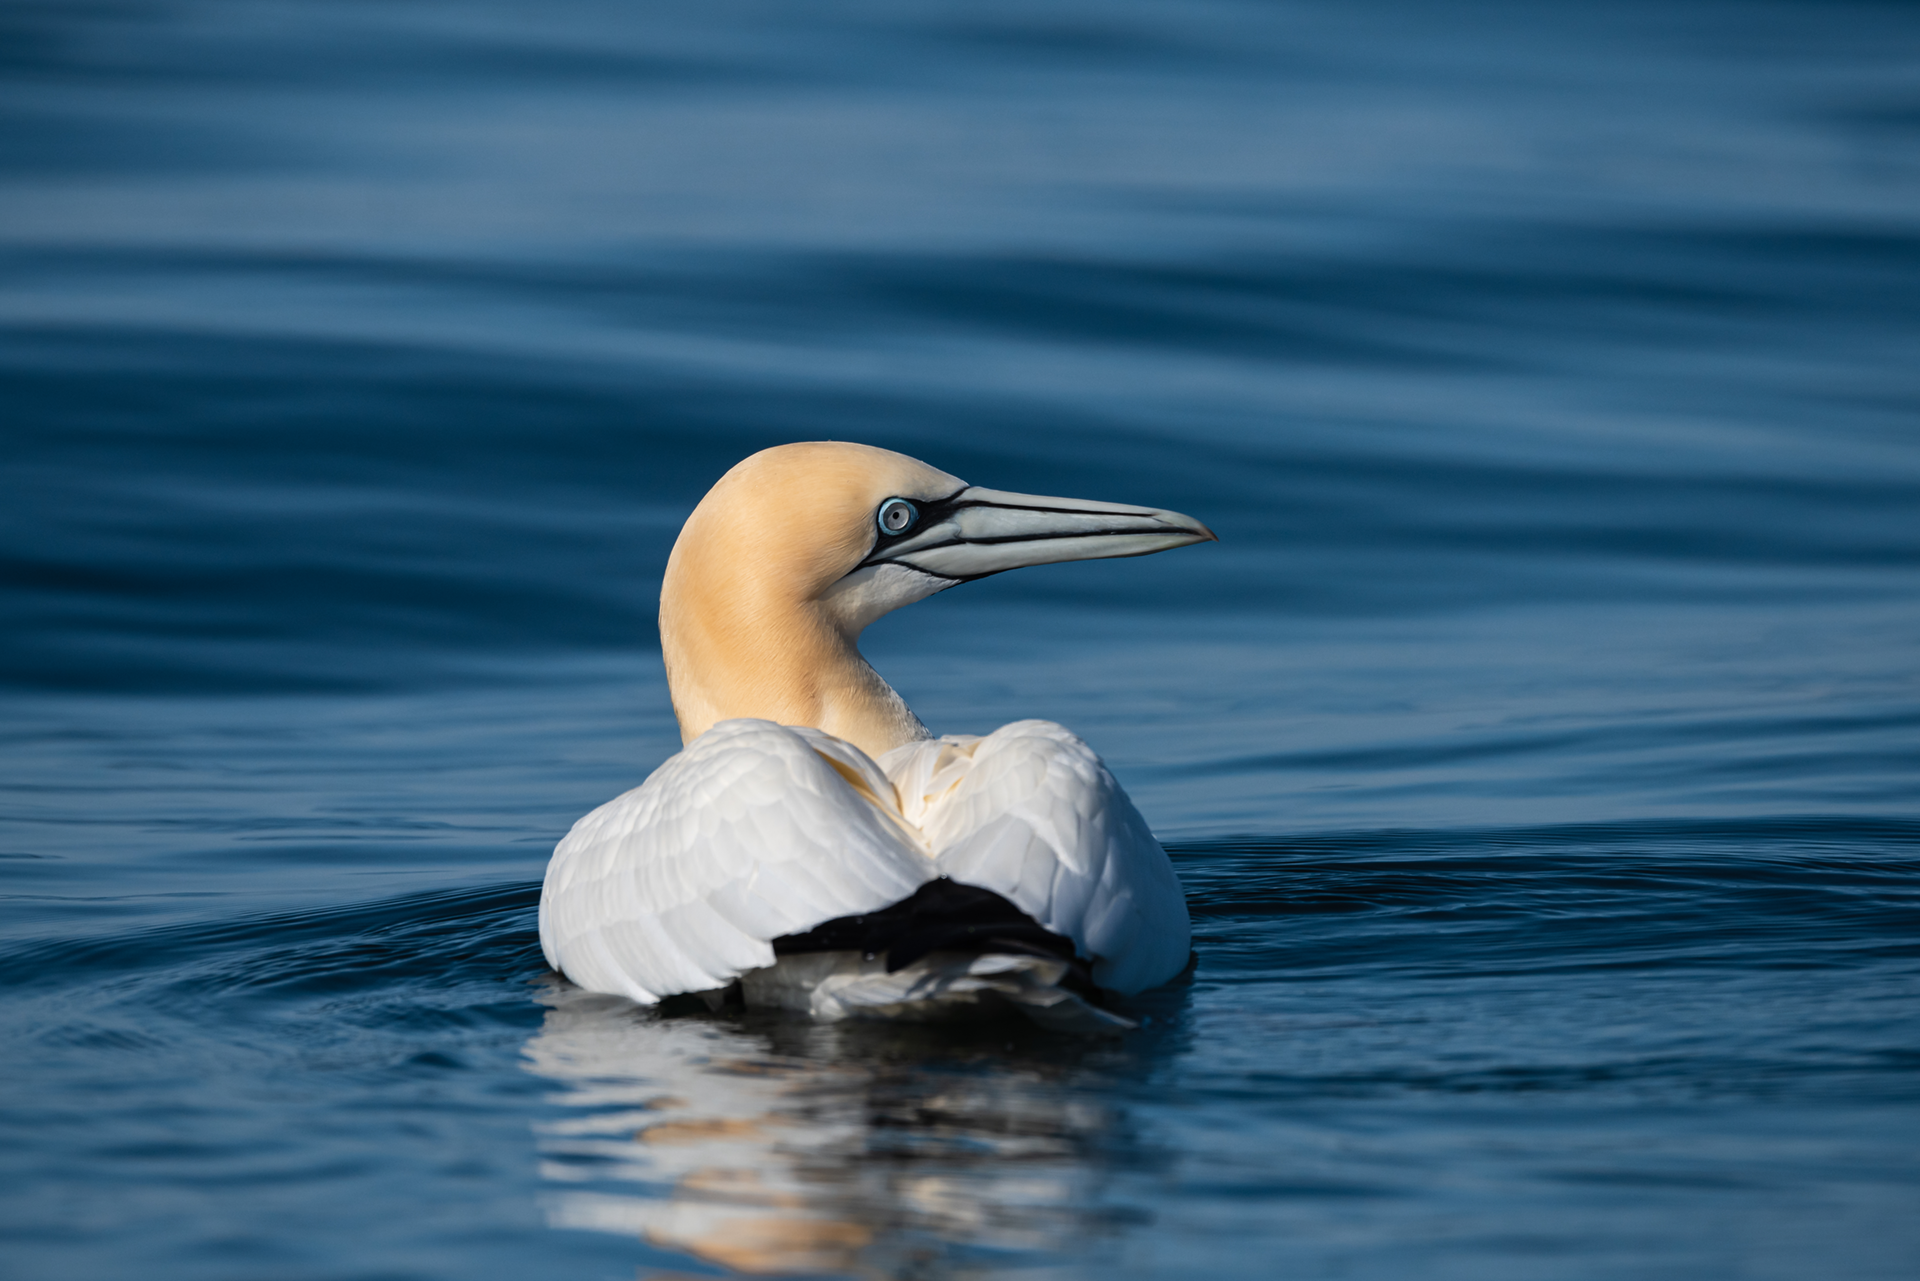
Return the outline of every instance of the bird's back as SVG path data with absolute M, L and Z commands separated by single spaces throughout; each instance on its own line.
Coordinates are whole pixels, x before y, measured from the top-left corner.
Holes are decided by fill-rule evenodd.
M 1076 973 L 1092 987 L 1125 994 L 1168 981 L 1188 963 L 1190 936 L 1184 898 L 1165 854 L 1104 764 L 1078 737 L 1047 721 L 1020 721 L 984 737 L 959 736 L 905 744 L 875 763 L 859 750 L 817 730 L 739 719 L 714 726 L 635 789 L 583 818 L 556 849 L 541 900 L 541 937 L 549 962 L 582 986 L 648 1003 L 679 993 L 720 991 L 741 980 L 746 995 L 836 1018 L 870 1008 L 921 1015 L 942 1004 L 984 1000 L 980 993 L 1072 988 Z M 913 974 L 864 943 L 848 946 L 837 964 L 794 940 L 812 937 L 848 942 L 865 922 L 911 900 L 916 910 L 885 919 L 885 948 L 897 957 L 914 953 Z M 999 900 L 931 895 L 926 887 L 943 879 Z M 902 1002 L 915 981 L 940 1000 Z M 919 945 L 915 929 L 943 940 L 936 954 Z M 992 913 L 1027 918 L 1025 936 Z

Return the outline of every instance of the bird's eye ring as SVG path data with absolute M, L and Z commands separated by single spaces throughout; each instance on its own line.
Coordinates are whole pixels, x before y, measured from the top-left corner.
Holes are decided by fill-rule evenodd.
M 894 536 L 904 533 L 913 526 L 919 514 L 913 504 L 901 498 L 890 498 L 881 504 L 877 512 L 877 525 L 882 536 Z

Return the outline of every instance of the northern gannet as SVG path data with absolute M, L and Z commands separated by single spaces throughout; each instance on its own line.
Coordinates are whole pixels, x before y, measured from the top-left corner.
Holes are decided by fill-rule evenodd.
M 1130 995 L 1175 978 L 1190 960 L 1189 913 L 1169 859 L 1110 772 L 1086 744 L 1056 723 L 1019 720 L 986 736 L 932 734 L 858 652 L 857 637 L 879 616 L 958 584 L 1027 565 L 1146 554 L 1215 538 L 1203 524 L 1173 511 L 982 489 L 902 454 L 852 443 L 816 442 L 768 448 L 736 465 L 703 498 L 680 531 L 663 579 L 659 619 L 664 665 L 685 748 L 634 789 L 582 817 L 555 849 L 543 884 L 538 927 L 547 962 L 580 987 L 649 1005 L 682 993 L 806 1011 L 817 1017 L 927 1017 L 1012 1005 L 1044 1025 L 1128 1026 L 1098 1006 L 1101 992 Z

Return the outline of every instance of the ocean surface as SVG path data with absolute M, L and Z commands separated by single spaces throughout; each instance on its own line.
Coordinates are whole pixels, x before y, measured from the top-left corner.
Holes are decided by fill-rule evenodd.
M 1920 1275 L 1920 7 L 1893 3 L 1256 3 L 1228 0 L 630 4 L 590 0 L 0 0 L 0 1269 L 9 1279 L 275 1280 L 707 1277 L 1907 1280 Z M 651 1014 L 551 976 L 534 935 L 539 878 L 555 839 L 677 749 L 652 617 L 676 528 L 713 479 L 755 448 L 818 437 L 874 442 L 992 487 L 1172 507 L 1206 520 L 1222 541 L 1147 558 L 1030 569 L 952 591 L 876 624 L 866 653 L 938 732 L 1051 717 L 1102 752 L 1172 853 L 1196 917 L 1197 972 L 1136 1004 L 1147 1025 L 1120 1040 Z

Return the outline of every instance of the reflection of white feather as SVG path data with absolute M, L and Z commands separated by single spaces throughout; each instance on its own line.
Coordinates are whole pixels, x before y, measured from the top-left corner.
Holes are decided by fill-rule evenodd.
M 958 1071 L 949 1047 L 932 1050 L 891 1028 L 784 1021 L 755 1030 L 731 1020 L 639 1016 L 627 1002 L 556 984 L 541 997 L 549 1007 L 543 1027 L 524 1047 L 526 1070 L 557 1085 L 538 1137 L 547 1216 L 555 1227 L 625 1234 L 744 1273 L 895 1275 L 946 1274 L 928 1265 L 929 1251 L 977 1261 L 981 1251 L 1045 1253 L 1113 1231 L 1102 1185 L 1111 1177 L 1112 1145 L 1126 1128 L 1056 1073 L 980 1057 Z
M 1165 981 L 1184 967 L 1190 944 L 1184 900 L 1165 854 L 1099 758 L 1072 734 L 1049 722 L 1021 721 L 987 736 L 912 742 L 887 754 L 884 771 L 857 749 L 820 731 L 738 719 L 715 726 L 635 789 L 582 818 L 556 850 L 541 901 L 541 938 L 549 962 L 583 986 L 649 1003 L 671 993 L 710 990 L 774 964 L 771 940 L 836 918 L 879 910 L 940 875 L 1001 894 L 1092 961 L 1097 983 L 1125 994 Z M 997 987 L 1022 992 L 1058 981 L 1059 963 L 1029 958 L 1022 965 L 921 967 L 888 977 L 881 966 L 832 969 L 839 995 L 803 1006 L 784 992 L 794 981 L 758 976 L 747 995 L 826 1017 L 925 1009 L 936 988 L 957 1001 Z

